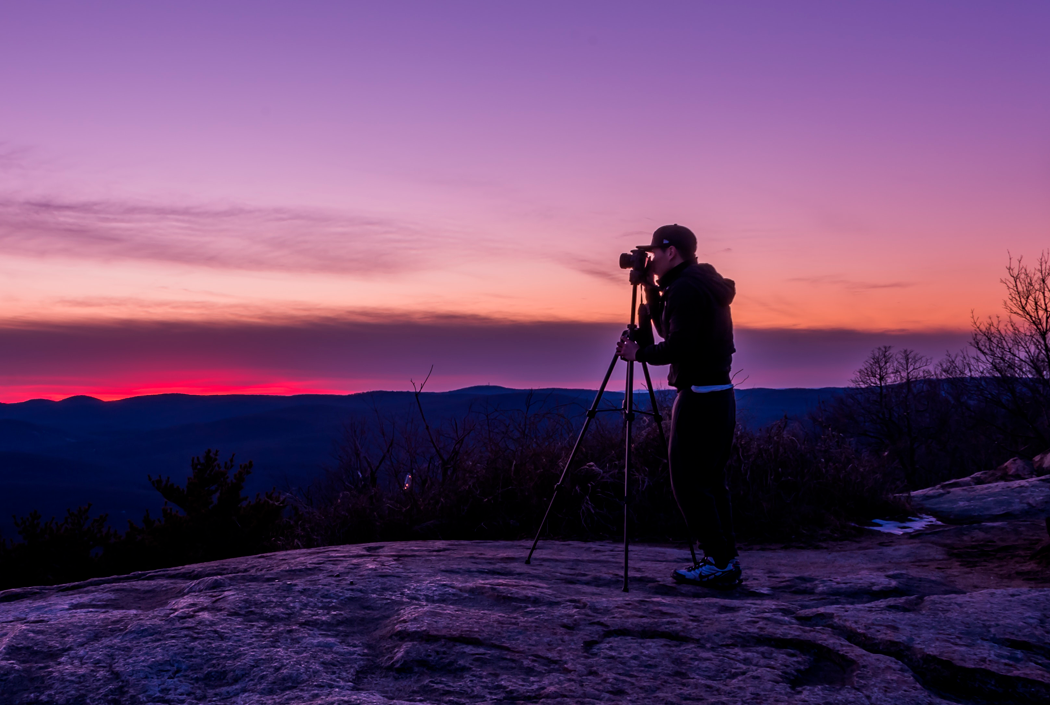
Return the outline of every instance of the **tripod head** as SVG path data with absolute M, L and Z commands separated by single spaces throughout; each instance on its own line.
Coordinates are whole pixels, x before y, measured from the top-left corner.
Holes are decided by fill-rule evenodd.
M 646 270 L 631 269 L 629 276 L 629 280 L 632 285 L 636 287 L 641 284 L 645 284 L 648 278 L 648 274 Z

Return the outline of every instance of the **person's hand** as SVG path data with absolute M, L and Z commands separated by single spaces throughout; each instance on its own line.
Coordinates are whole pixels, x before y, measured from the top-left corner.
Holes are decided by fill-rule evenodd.
M 653 270 L 651 258 L 641 274 L 639 283 L 645 288 L 652 288 L 656 287 L 655 280 L 655 274 Z
M 621 358 L 627 361 L 635 361 L 637 354 L 640 347 L 638 343 L 632 341 L 626 336 L 622 336 L 620 340 L 618 341 L 616 351 Z

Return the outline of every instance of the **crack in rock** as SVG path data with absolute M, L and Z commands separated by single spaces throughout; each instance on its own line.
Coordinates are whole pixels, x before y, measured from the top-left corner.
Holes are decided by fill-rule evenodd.
M 1030 636 L 1046 636 L 1047 609 L 1050 605 L 1050 591 L 991 590 L 966 595 L 890 600 L 887 604 L 835 607 L 799 613 L 800 621 L 827 628 L 867 652 L 892 658 L 907 666 L 920 684 L 934 694 L 959 703 L 1014 703 L 1018 705 L 1044 705 L 1050 702 L 1050 645 L 1001 633 L 1035 627 Z

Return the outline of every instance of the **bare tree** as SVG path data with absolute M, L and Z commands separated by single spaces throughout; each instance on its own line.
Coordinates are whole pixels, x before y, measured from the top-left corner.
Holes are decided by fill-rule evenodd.
M 426 377 L 418 386 L 410 379 L 417 408 L 428 438 L 437 460 L 440 473 L 440 482 L 442 486 L 455 478 L 463 460 L 464 447 L 474 430 L 474 424 L 469 411 L 462 419 L 452 418 L 443 433 L 440 429 L 435 435 L 425 415 L 421 399 L 424 388 L 433 371 L 432 365 Z M 428 460 L 428 467 L 432 464 Z
M 378 488 L 380 471 L 391 456 L 396 438 L 393 434 L 394 428 L 388 433 L 387 426 L 377 414 L 377 423 L 372 426 L 361 419 L 354 418 L 344 424 L 342 442 L 336 445 L 337 479 L 345 488 L 366 488 L 373 493 Z M 373 448 L 378 434 L 380 440 L 378 458 L 374 458 Z
M 909 486 L 918 486 L 922 474 L 920 451 L 925 444 L 926 426 L 924 415 L 929 406 L 928 397 L 933 390 L 929 382 L 933 377 L 930 358 L 909 349 L 895 350 L 889 345 L 875 348 L 851 380 L 852 392 L 839 398 L 834 405 L 835 414 L 847 428 L 842 429 L 862 438 L 891 461 L 899 465 Z
M 1022 256 L 1008 261 L 1006 278 L 1000 279 L 1007 292 L 1003 305 L 1006 316 L 971 317 L 973 327 L 969 352 L 948 358 L 944 366 L 945 374 L 956 379 L 968 380 L 969 394 L 999 414 L 986 414 L 985 422 L 995 426 L 1002 443 L 1013 453 L 1031 456 L 1050 449 L 1050 250 L 1042 252 L 1034 266 L 1026 265 Z

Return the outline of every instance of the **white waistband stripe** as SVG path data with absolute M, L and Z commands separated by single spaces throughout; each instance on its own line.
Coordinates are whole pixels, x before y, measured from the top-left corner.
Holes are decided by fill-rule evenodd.
M 695 386 L 690 387 L 691 390 L 696 393 L 705 393 L 723 391 L 733 389 L 733 384 L 725 384 L 723 385 Z

